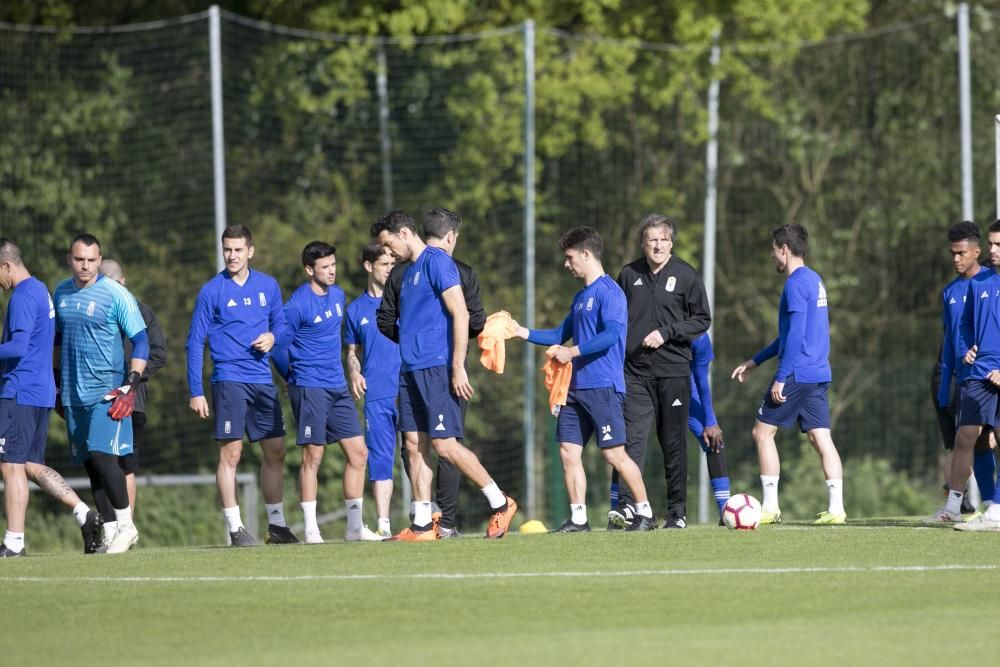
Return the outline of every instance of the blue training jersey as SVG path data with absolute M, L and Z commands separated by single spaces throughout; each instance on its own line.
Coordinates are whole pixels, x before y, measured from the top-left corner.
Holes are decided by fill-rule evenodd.
M 628 314 L 625 294 L 613 279 L 605 273 L 576 294 L 573 300 L 569 316 L 573 341 L 578 346 L 603 331 L 607 323 L 617 323 L 620 327 L 618 340 L 607 349 L 588 355 L 582 355 L 574 358 L 571 388 L 584 389 L 614 387 L 617 392 L 625 393 L 624 374 L 625 342 Z
M 269 275 L 250 269 L 246 282 L 241 287 L 224 269 L 201 288 L 196 301 L 187 343 L 187 375 L 191 397 L 204 396 L 202 373 L 205 342 L 207 338 L 213 366 L 211 382 L 231 381 L 246 383 L 271 384 L 270 355 L 252 348 L 251 343 L 264 332 L 273 333 L 276 342 L 282 338 L 286 326 L 281 294 L 277 281 Z
M 348 305 L 345 338 L 346 343 L 350 345 L 361 345 L 363 349 L 362 370 L 367 385 L 366 400 L 377 400 L 396 397 L 398 390 L 400 366 L 399 346 L 380 332 L 376 324 L 376 312 L 382 299 L 364 292 Z
M 109 391 L 121 385 L 124 379 L 126 362 L 122 337 L 132 338 L 144 331 L 146 327 L 136 301 L 130 292 L 116 281 L 100 276 L 90 287 L 78 288 L 72 279 L 65 280 L 56 287 L 54 294 L 57 330 L 61 338 L 61 401 L 64 406 L 88 406 L 100 402 Z
M 55 403 L 55 387 L 52 368 L 52 350 L 55 332 L 55 309 L 47 288 L 41 281 L 29 276 L 14 287 L 6 313 L 0 347 L 0 398 L 14 398 L 17 404 L 51 409 Z
M 714 356 L 712 344 L 708 334 L 704 333 L 691 343 L 692 352 L 691 371 L 691 398 L 689 413 L 688 426 L 696 436 L 700 438 L 702 434 L 702 427 L 714 426 L 718 423 L 714 412 L 709 380 L 709 369 Z
M 962 357 L 973 345 L 977 345 L 977 354 L 975 362 L 968 370 L 964 378 L 984 379 L 990 371 L 1000 369 L 1000 275 L 994 270 L 988 270 L 977 275 L 969 282 L 966 301 L 960 327 L 960 348 Z
M 941 378 L 937 393 L 937 401 L 940 406 L 949 406 L 951 395 L 951 381 L 956 378 L 959 383 L 966 378 L 970 368 L 961 361 L 967 349 L 961 349 L 961 321 L 971 281 L 976 277 L 968 278 L 957 276 L 942 291 L 942 324 L 943 336 L 940 354 Z M 993 271 L 987 267 L 980 267 L 979 275 Z
M 300 387 L 343 389 L 347 386 L 341 358 L 341 331 L 345 314 L 345 297 L 342 289 L 335 285 L 330 287 L 325 295 L 316 294 L 309 283 L 305 283 L 294 292 L 284 307 L 286 333 L 272 353 L 279 369 L 287 368 L 287 377 L 289 384 Z
M 456 265 L 446 252 L 438 248 L 428 246 L 421 253 L 405 270 L 399 296 L 399 345 L 402 371 L 406 372 L 448 364 L 451 356 L 451 319 L 441 296 L 443 292 L 452 287 L 462 285 Z

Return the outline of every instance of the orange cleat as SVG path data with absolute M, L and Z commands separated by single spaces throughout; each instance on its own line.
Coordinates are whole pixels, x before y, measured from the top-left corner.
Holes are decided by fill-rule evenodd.
M 389 541 L 406 541 L 410 542 L 429 541 L 433 541 L 439 539 L 437 532 L 432 528 L 427 530 L 419 531 L 415 531 L 408 527 L 396 535 L 389 539 Z
M 431 517 L 432 519 L 431 528 L 434 532 L 439 534 L 439 526 L 442 515 L 442 512 L 433 512 Z
M 490 518 L 485 537 L 487 539 L 501 539 L 507 532 L 512 520 L 516 513 L 518 507 L 513 498 L 507 497 L 507 506 L 505 510 L 492 513 Z

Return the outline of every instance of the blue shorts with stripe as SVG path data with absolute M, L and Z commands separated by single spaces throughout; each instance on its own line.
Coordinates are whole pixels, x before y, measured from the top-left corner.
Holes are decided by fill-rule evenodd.
M 771 400 L 769 384 L 757 413 L 757 419 L 763 423 L 784 428 L 792 428 L 797 424 L 803 433 L 819 428 L 830 429 L 828 398 L 829 382 L 815 383 L 797 383 L 791 376 L 785 384 L 783 391 L 786 401 L 780 404 L 775 403 Z
M 133 453 L 133 437 L 131 416 L 120 420 L 114 420 L 107 414 L 112 401 L 103 401 L 89 406 L 68 406 L 65 413 L 68 437 L 70 442 L 73 459 L 76 463 L 83 463 L 92 451 L 120 457 Z
M 460 399 L 451 391 L 450 373 L 447 366 L 442 365 L 429 368 L 404 372 L 400 374 L 399 401 L 399 430 L 403 432 L 418 432 L 427 433 L 431 439 L 444 439 L 454 437 L 460 439 L 464 437 L 462 412 Z
M 43 464 L 48 432 L 48 426 L 51 409 L 17 404 L 15 398 L 0 399 L 0 462 L 19 464 L 30 463 Z
M 248 383 L 229 381 L 223 381 L 212 384 L 212 399 L 215 416 L 215 439 L 221 441 L 242 440 L 245 434 L 251 442 L 285 435 L 284 419 L 275 388 L 272 384 Z
M 393 476 L 393 468 L 397 439 L 397 427 L 398 415 L 395 398 L 385 398 L 371 401 L 366 400 L 364 409 L 365 421 L 365 438 L 369 453 L 368 457 L 369 481 L 378 481 L 391 480 Z
M 626 432 L 624 414 L 624 394 L 618 392 L 612 387 L 587 389 L 573 389 L 568 392 L 566 405 L 560 408 L 557 423 L 557 442 L 575 444 L 583 447 L 596 432 L 598 445 L 601 449 L 624 445 L 626 441 Z
M 354 401 L 347 388 L 335 389 L 311 387 L 298 387 L 290 384 L 288 392 L 297 427 L 296 440 L 298 445 L 324 445 L 350 438 L 361 436 L 361 430 Z
M 962 383 L 958 392 L 958 405 L 957 426 L 985 426 L 993 428 L 1000 426 L 1000 389 L 990 381 L 983 379 L 969 379 Z

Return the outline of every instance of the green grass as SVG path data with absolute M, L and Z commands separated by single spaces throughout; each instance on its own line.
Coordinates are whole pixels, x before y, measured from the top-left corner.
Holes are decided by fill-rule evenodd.
M 1000 535 L 914 527 L 906 522 L 870 522 L 844 527 L 774 526 L 743 534 L 709 526 L 646 534 L 512 535 L 498 542 L 472 538 L 425 544 L 378 543 L 272 547 L 238 550 L 220 548 L 138 549 L 121 557 L 43 554 L 0 563 L 5 664 L 290 665 L 667 665 L 948 664 L 960 639 L 964 657 L 990 655 L 996 643 L 985 621 L 1000 614 L 1000 568 L 995 564 Z

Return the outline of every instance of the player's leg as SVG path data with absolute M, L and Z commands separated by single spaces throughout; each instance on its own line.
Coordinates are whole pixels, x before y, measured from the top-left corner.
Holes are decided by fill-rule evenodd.
M 444 538 L 458 537 L 462 535 L 457 531 L 457 518 L 462 476 L 461 472 L 452 463 L 440 457 L 437 465 L 436 488 L 436 500 L 441 512 L 437 528 L 440 536 Z M 468 405 L 468 401 L 461 400 L 460 404 L 463 432 Z M 464 441 L 459 439 L 460 443 L 464 445 Z
M 829 383 L 793 383 L 790 401 L 801 403 L 798 419 L 802 431 L 806 433 L 811 444 L 820 457 L 828 494 L 828 509 L 824 512 L 820 512 L 815 524 L 843 524 L 846 520 L 843 499 L 843 469 L 841 460 L 831 435 L 828 401 L 828 391 Z
M 318 544 L 323 542 L 317 519 L 318 471 L 322 462 L 325 449 L 324 445 L 304 444 L 300 446 L 301 462 L 299 473 L 300 503 L 304 518 L 304 539 L 307 544 Z
M 757 450 L 762 488 L 762 516 L 761 523 L 781 523 L 781 514 L 778 499 L 778 488 L 780 477 L 780 461 L 775 441 L 775 437 L 778 427 L 774 425 L 765 423 L 757 419 L 752 430 L 752 437 Z
M 663 528 L 686 528 L 686 506 L 688 467 L 688 460 L 686 436 L 690 398 L 690 378 L 686 376 L 675 378 L 660 378 L 655 381 L 655 392 L 654 401 L 657 424 L 657 433 L 663 455 L 668 505 Z
M 995 438 L 992 429 L 986 429 L 979 437 L 974 448 L 973 473 L 981 498 L 987 507 L 991 504 L 996 485 L 996 460 L 994 452 Z
M 368 529 L 363 522 L 363 502 L 365 473 L 368 462 L 369 451 L 363 437 L 354 402 L 350 393 L 346 388 L 342 390 L 324 389 L 329 399 L 329 405 L 326 414 L 326 435 L 329 442 L 338 441 L 345 456 L 345 465 L 343 481 L 343 492 L 346 512 L 347 526 L 345 537 L 346 541 L 379 541 L 383 539 Z
M 397 535 L 395 539 L 406 541 L 419 541 L 437 539 L 437 535 L 432 529 L 431 506 L 431 493 L 433 470 L 430 465 L 430 442 L 427 436 L 427 408 L 417 385 L 416 375 L 419 371 L 401 372 L 398 396 L 399 428 L 403 435 L 403 449 L 404 467 L 409 478 L 412 491 L 413 513 L 412 524 Z
M 136 476 L 138 469 L 138 459 L 140 447 L 143 441 L 147 415 L 143 412 L 133 412 L 132 417 L 133 439 L 133 452 L 126 456 L 120 457 L 120 463 L 126 476 L 126 482 L 130 504 L 134 516 L 136 509 Z
M 645 462 L 649 431 L 652 426 L 656 412 L 654 398 L 653 380 L 634 375 L 626 371 L 625 375 L 627 399 L 624 404 L 624 416 L 626 431 L 625 451 L 642 472 Z M 618 516 L 624 516 L 624 511 L 633 512 L 635 499 L 627 485 L 619 487 L 619 495 L 618 508 L 623 511 L 616 513 L 609 513 L 609 520 L 615 521 L 623 527 L 631 522 L 628 517 L 619 520 Z
M 231 543 L 234 547 L 253 546 L 258 544 L 246 529 L 242 520 L 238 503 L 236 479 L 238 465 L 241 459 L 243 447 L 243 438 L 246 428 L 246 418 L 252 398 L 247 386 L 243 383 L 223 381 L 212 384 L 211 388 L 214 417 L 215 439 L 219 448 L 219 459 L 216 474 L 218 492 Z
M 7 453 L 1 455 L 5 459 L 0 465 L 0 470 L 4 483 L 4 501 L 7 526 L 3 541 L 0 545 L 0 558 L 21 556 L 25 554 L 25 519 L 29 495 L 27 478 L 24 463 L 14 463 L 6 461 Z M 10 447 L 6 444 L 5 449 Z
M 126 552 L 138 542 L 139 533 L 133 521 L 124 474 L 118 460 L 119 456 L 130 453 L 132 448 L 132 434 L 130 417 L 115 421 L 107 413 L 109 404 L 102 402 L 94 405 L 71 410 L 73 417 L 81 422 L 81 431 L 84 432 L 88 459 L 113 510 L 113 518 L 116 527 L 107 545 L 107 553 L 112 554 Z
M 558 533 L 571 532 L 590 532 L 586 506 L 586 478 L 585 471 L 582 461 L 583 445 L 573 442 L 560 442 L 560 458 L 564 473 L 564 482 L 570 504 L 570 517 L 558 528 L 550 532 Z M 560 419 L 566 407 L 565 405 L 560 412 Z
M 64 478 L 56 471 L 43 464 L 30 461 L 24 465 L 28 478 L 48 494 L 72 510 L 73 515 L 81 529 L 84 547 L 84 553 L 88 554 L 97 552 L 103 543 L 103 526 L 104 520 L 100 513 L 91 509 L 66 482 Z
M 390 506 L 393 489 L 393 467 L 397 436 L 396 424 L 398 417 L 393 399 L 383 399 L 365 402 L 365 439 L 369 449 L 368 468 L 378 521 L 377 532 L 382 537 L 391 537 Z
M 996 387 L 986 380 L 970 379 L 963 383 L 960 395 L 958 430 L 956 435 L 949 481 L 949 491 L 945 506 L 929 519 L 934 522 L 961 521 L 961 505 L 964 499 L 964 490 L 971 473 L 975 445 L 985 427 L 992 428 L 997 422 L 997 411 L 1000 404 Z

